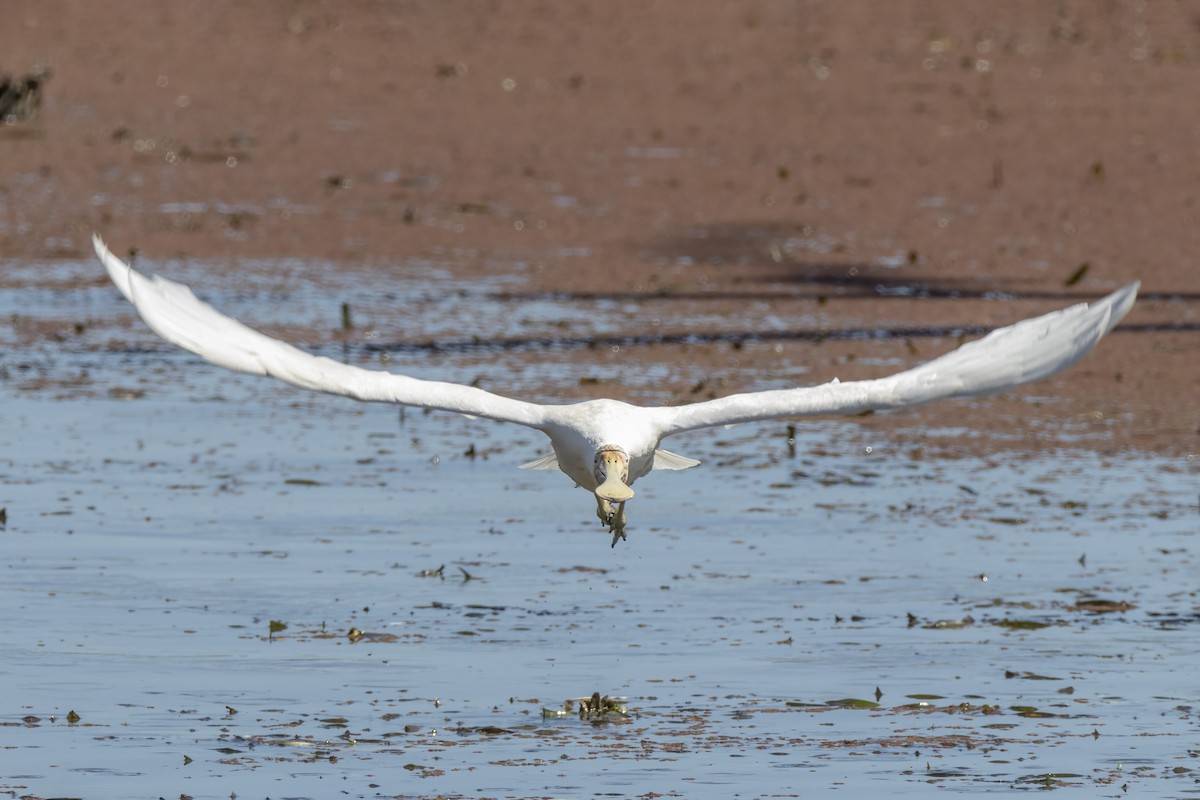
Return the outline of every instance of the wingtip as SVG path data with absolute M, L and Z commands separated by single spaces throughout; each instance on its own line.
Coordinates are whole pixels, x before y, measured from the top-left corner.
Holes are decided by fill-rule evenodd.
M 112 253 L 98 233 L 93 233 L 92 240 L 96 254 L 108 273 L 112 282 L 125 298 L 136 305 L 134 298 L 134 284 L 136 279 L 140 278 L 131 265 Z
M 127 268 L 131 268 L 127 265 L 121 259 L 111 252 L 103 238 L 99 234 L 94 232 L 92 235 L 92 242 L 95 253 L 106 266 L 114 259 Z
M 1140 290 L 1141 282 L 1138 280 L 1129 283 L 1119 289 L 1114 294 L 1124 302 L 1127 298 L 1130 300 L 1135 299 Z
M 102 238 L 98 233 L 92 233 L 92 242 L 94 250 L 99 259 L 108 267 L 112 260 L 116 260 L 128 267 L 127 265 L 113 254 Z
M 1107 306 L 1109 317 L 1105 329 L 1105 333 L 1110 332 L 1129 312 L 1135 303 L 1140 287 L 1140 281 L 1134 281 L 1117 290 L 1101 301 L 1102 305 Z

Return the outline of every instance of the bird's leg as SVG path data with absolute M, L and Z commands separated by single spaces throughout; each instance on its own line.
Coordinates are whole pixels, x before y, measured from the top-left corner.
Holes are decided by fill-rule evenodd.
M 610 531 L 614 535 L 610 547 L 614 547 L 618 540 L 626 540 L 625 525 L 626 527 L 625 503 L 621 502 L 617 504 L 616 510 L 610 521 Z
M 596 513 L 602 525 L 611 525 L 614 515 L 614 510 L 611 502 L 601 497 L 597 496 L 597 509 Z
M 602 525 L 609 525 L 609 532 L 614 535 L 610 546 L 614 547 L 618 540 L 626 540 L 625 528 L 626 518 L 624 508 L 626 503 L 622 502 L 614 503 L 604 498 L 597 496 L 597 509 L 596 513 Z

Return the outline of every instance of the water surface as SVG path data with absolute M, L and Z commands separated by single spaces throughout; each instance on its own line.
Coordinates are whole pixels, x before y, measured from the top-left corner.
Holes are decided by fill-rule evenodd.
M 102 281 L 80 287 L 91 266 L 64 264 L 50 283 L 0 290 L 0 307 L 20 316 L 9 329 L 0 398 L 5 445 L 0 461 L 2 597 L 0 789 L 15 796 L 388 797 L 796 796 L 842 788 L 864 796 L 1054 789 L 1075 796 L 1180 796 L 1196 794 L 1197 473 L 1192 462 L 1073 453 L 931 459 L 844 422 L 807 422 L 790 447 L 782 423 L 685 434 L 667 446 L 706 463 L 693 471 L 657 474 L 637 485 L 628 542 L 611 549 L 588 496 L 559 473 L 518 471 L 515 466 L 547 451 L 538 434 L 515 427 L 328 398 L 216 369 L 156 342 Z M 433 269 L 387 282 L 389 295 L 353 294 L 361 325 L 412 326 L 428 337 L 493 330 L 507 317 L 481 300 Z M 329 314 L 329 284 L 301 289 L 286 270 L 237 279 L 211 293 L 230 313 L 299 328 Z M 477 353 L 403 353 L 414 374 L 469 381 L 481 368 Z M 596 370 L 532 357 L 514 379 L 541 397 Z M 552 716 L 567 700 L 597 693 L 622 698 L 625 714 Z M 523 316 L 552 322 L 578 310 L 547 297 Z M 437 309 L 408 321 L 387 315 L 396 304 Z M 28 335 L 35 321 L 62 335 Z

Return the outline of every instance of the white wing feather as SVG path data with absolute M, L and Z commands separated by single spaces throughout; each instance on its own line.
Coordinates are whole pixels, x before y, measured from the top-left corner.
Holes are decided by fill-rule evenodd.
M 682 470 L 699 465 L 700 461 L 665 450 L 661 448 L 657 448 L 654 452 L 654 456 L 652 469 L 661 471 Z
M 146 278 L 110 252 L 97 235 L 93 237 L 94 247 L 115 285 L 134 306 L 144 321 L 164 339 L 194 353 L 212 363 L 232 370 L 273 377 L 300 387 L 351 397 L 359 400 L 387 402 L 437 409 L 542 428 L 547 407 L 499 396 L 480 389 L 452 383 L 423 380 L 397 374 L 352 366 L 305 352 L 256 331 L 224 315 L 197 298 L 187 286 L 157 276 Z
M 813 387 L 739 394 L 700 403 L 656 409 L 658 425 L 663 436 L 687 430 L 777 418 L 854 412 L 914 405 L 942 398 L 983 394 L 1002 390 L 1049 376 L 1075 363 L 1124 317 L 1134 303 L 1139 285 L 1135 282 L 1094 303 L 1081 304 L 1001 328 L 946 355 L 902 373 L 880 379 L 840 383 L 836 379 L 830 383 Z
M 1093 304 L 1081 304 L 999 329 L 944 356 L 907 371 L 881 379 L 842 383 L 836 381 L 813 387 L 739 394 L 684 406 L 638 410 L 651 416 L 660 437 L 691 429 L 779 418 L 841 413 L 915 405 L 946 397 L 976 395 L 1003 390 L 1051 375 L 1078 361 L 1127 314 L 1137 296 L 1138 284 L 1131 284 Z M 160 277 L 146 278 L 110 252 L 98 236 L 92 237 L 95 248 L 115 284 L 151 328 L 163 338 L 215 364 L 233 370 L 274 377 L 300 387 L 371 401 L 392 402 L 521 424 L 541 430 L 564 415 L 571 416 L 571 406 L 545 406 L 499 396 L 477 388 L 356 367 L 310 354 L 260 333 L 224 315 L 196 298 L 188 287 Z M 661 450 L 656 454 L 654 469 L 686 469 L 698 462 Z M 549 456 L 523 466 L 533 469 L 552 469 L 557 463 Z
M 553 452 L 549 454 L 528 462 L 518 465 L 521 470 L 550 470 L 559 469 L 557 454 Z

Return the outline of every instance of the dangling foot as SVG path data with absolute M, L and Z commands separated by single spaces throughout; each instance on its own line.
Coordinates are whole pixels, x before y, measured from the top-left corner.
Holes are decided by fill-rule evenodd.
M 612 516 L 609 523 L 611 532 L 613 537 L 610 548 L 614 548 L 618 540 L 624 541 L 627 540 L 625 531 L 626 523 L 626 518 L 624 508 L 626 503 L 622 502 L 617 504 L 615 512 Z
M 611 502 L 601 497 L 597 496 L 597 507 L 596 514 L 602 525 L 611 525 L 615 515 L 615 511 Z
M 607 497 L 602 497 L 597 491 L 597 507 L 596 514 L 602 525 L 607 525 L 613 537 L 610 547 L 614 547 L 618 540 L 626 540 L 625 528 L 626 526 L 625 501 L 615 501 Z M 623 486 L 628 492 L 628 496 L 632 496 L 632 491 Z

